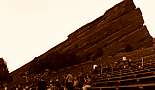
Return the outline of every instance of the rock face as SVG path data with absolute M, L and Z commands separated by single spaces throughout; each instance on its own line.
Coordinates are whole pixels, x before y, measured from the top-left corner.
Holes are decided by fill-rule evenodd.
M 123 52 L 127 52 L 135 50 L 140 48 L 144 48 L 151 47 L 153 44 L 153 39 L 150 35 L 148 31 L 146 26 L 142 24 L 144 24 L 144 22 L 141 10 L 138 8 L 136 8 L 132 0 L 125 0 L 106 11 L 104 15 L 89 23 L 85 25 L 69 35 L 67 40 L 61 43 L 55 47 L 51 49 L 31 62 L 22 67 L 14 72 L 12 73 L 16 73 L 21 70 L 29 70 L 26 68 L 31 67 L 32 69 L 34 65 L 37 67 L 42 67 L 47 66 L 44 68 L 49 68 L 53 70 L 55 69 L 59 69 L 68 66 L 91 60 L 96 60 L 98 57 L 103 56 L 112 56 L 117 54 L 118 53 Z M 35 65 L 38 64 L 38 66 Z
M 143 47 L 143 48 L 152 46 L 152 38 L 149 33 L 147 29 L 143 24 L 144 24 L 144 20 L 143 19 L 142 14 L 139 8 L 136 8 L 132 0 L 124 0 L 124 1 L 116 5 L 110 9 L 102 16 L 98 18 L 92 22 L 80 28 L 68 36 L 68 39 L 62 43 L 48 51 L 48 52 L 39 57 L 42 58 L 47 57 L 47 53 L 58 52 L 62 54 L 65 53 L 70 53 L 75 52 L 76 56 L 76 57 L 80 57 L 80 60 L 83 61 L 96 58 L 95 54 L 99 51 L 102 52 L 102 55 L 113 55 L 119 52 L 130 51 Z M 129 51 L 127 49 L 130 47 Z

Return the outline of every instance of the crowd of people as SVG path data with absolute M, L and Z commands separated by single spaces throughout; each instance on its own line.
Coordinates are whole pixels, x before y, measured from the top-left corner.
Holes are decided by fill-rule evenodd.
M 66 77 L 64 77 L 64 79 L 59 80 L 58 78 L 54 81 L 53 82 L 51 81 L 50 85 L 47 90 L 54 90 L 52 89 L 61 90 L 68 90 L 81 89 L 86 90 L 87 87 L 91 87 L 92 79 L 90 75 L 84 75 L 84 74 L 80 72 L 78 76 L 73 76 L 72 73 L 68 73 Z
M 32 79 L 31 76 L 23 76 L 23 78 L 25 82 L 23 83 L 17 84 L 15 85 L 10 89 L 7 87 L 7 84 L 2 87 L 4 89 L 2 90 L 73 90 L 78 89 L 83 90 L 87 90 L 87 87 L 91 87 L 91 85 L 93 81 L 93 76 L 96 76 L 92 74 L 97 71 L 94 68 L 94 72 L 88 74 L 81 72 L 80 71 L 77 75 L 73 73 L 69 72 L 60 76 L 56 76 L 56 78 L 46 79 L 46 75 L 45 74 L 32 75 Z
M 122 70 L 129 69 L 135 65 L 132 64 L 134 64 L 132 60 L 131 59 L 127 59 L 124 57 L 123 56 L 122 60 L 116 61 L 111 64 L 107 65 L 93 65 L 92 69 L 90 73 L 78 72 L 78 74 L 75 74 L 71 72 L 69 72 L 60 76 L 60 75 L 55 78 L 49 79 L 45 79 L 49 71 L 47 70 L 41 75 L 43 76 L 36 76 L 35 74 L 36 79 L 35 84 L 30 85 L 29 82 L 33 82 L 29 79 L 28 81 L 28 77 L 23 77 L 25 78 L 25 82 L 29 83 L 28 84 L 23 86 L 19 84 L 15 86 L 15 88 L 11 90 L 15 90 L 46 90 L 74 90 L 78 89 L 83 90 L 87 90 L 87 88 L 92 86 L 92 84 L 95 80 L 97 76 L 102 74 L 103 76 L 103 73 L 107 73 L 106 74 L 105 78 L 110 78 L 112 72 L 118 70 Z M 4 90 L 8 90 L 7 87 L 4 87 Z M 34 76 L 32 74 L 33 81 L 34 80 Z M 141 67 L 143 66 L 141 65 L 140 65 Z M 141 63 L 143 64 L 142 61 Z M 109 73 L 110 71 L 111 73 Z M 40 75 L 39 73 L 38 75 Z
M 95 74 L 94 76 L 95 72 L 96 74 L 96 69 L 94 69 L 91 73 L 87 73 L 79 72 L 78 74 L 74 74 L 70 72 L 67 72 L 69 73 L 63 75 L 63 76 L 55 78 L 54 80 L 50 80 L 49 86 L 48 84 L 47 86 L 47 90 L 76 90 L 76 89 L 80 90 L 78 89 L 83 90 L 87 90 L 87 87 L 91 87 L 92 82 L 93 82 Z

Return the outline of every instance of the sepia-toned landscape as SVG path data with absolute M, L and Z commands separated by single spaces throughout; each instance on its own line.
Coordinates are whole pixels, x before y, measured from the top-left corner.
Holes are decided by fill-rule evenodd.
M 150 35 L 146 25 L 144 25 L 143 15 L 140 9 L 135 6 L 133 0 L 124 0 L 111 8 L 104 13 L 104 14 L 93 21 L 81 27 L 77 30 L 69 35 L 68 34 L 68 39 L 54 47 L 49 50 L 43 54 L 35 58 L 30 62 L 24 65 L 13 72 L 9 73 L 4 61 L 1 57 L 0 68 L 0 77 L 1 85 L 0 90 L 64 90 L 65 87 L 69 90 L 131 90 L 155 90 L 155 39 Z M 91 83 L 89 87 L 84 88 L 84 81 L 80 88 L 80 80 L 79 85 L 70 89 L 66 87 L 66 77 L 70 74 L 78 80 L 82 76 L 84 80 L 91 78 Z M 42 79 L 46 85 L 41 87 L 47 87 L 42 89 L 37 85 Z

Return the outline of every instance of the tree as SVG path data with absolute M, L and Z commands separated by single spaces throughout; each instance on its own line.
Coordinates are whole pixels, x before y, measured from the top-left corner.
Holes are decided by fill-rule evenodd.
M 8 81 L 10 77 L 9 74 L 9 72 L 7 67 L 7 63 L 5 62 L 3 58 L 0 58 L 0 80 L 1 82 L 6 81 Z

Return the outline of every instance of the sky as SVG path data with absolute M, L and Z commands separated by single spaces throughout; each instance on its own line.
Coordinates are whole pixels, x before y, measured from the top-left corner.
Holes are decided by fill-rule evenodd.
M 7 64 L 9 71 L 11 72 L 16 69 L 33 60 L 33 58 L 38 56 L 44 53 L 51 48 L 63 41 L 66 40 L 68 35 L 87 23 L 91 22 L 92 21 L 98 17 L 104 14 L 104 12 L 110 8 L 114 5 L 122 1 L 123 0 L 0 0 L 0 43 L 0 57 L 3 57 Z M 153 11 L 155 1 L 151 0 L 134 0 L 136 6 L 141 8 L 143 15 L 145 23 L 150 33 L 154 38 L 155 36 L 155 25 L 153 25 L 155 22 L 155 12 Z

